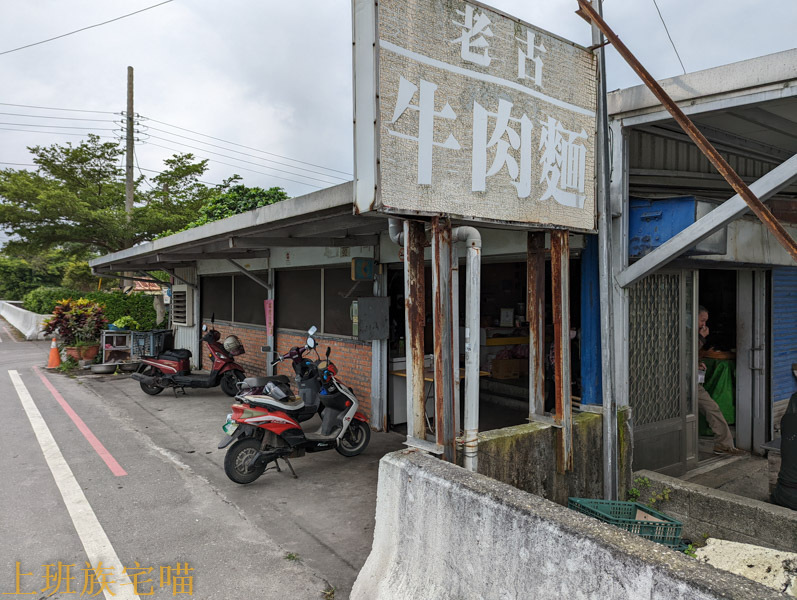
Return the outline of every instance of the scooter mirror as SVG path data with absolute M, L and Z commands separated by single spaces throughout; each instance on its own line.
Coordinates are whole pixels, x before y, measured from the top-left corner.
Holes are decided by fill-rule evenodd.
M 309 336 L 313 336 L 317 331 L 317 327 L 316 326 L 312 326 L 308 331 Z
M 315 348 L 317 344 L 313 337 L 308 337 L 307 340 L 307 347 L 311 349 Z
M 326 358 L 328 361 L 331 351 L 331 347 L 328 346 L 326 352 Z
M 202 327 L 202 331 L 205 332 L 208 330 L 207 324 L 203 324 Z

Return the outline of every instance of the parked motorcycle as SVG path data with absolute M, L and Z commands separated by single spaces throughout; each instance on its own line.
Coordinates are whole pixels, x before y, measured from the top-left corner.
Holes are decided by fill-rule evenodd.
M 244 354 L 245 348 L 236 335 L 227 336 L 220 344 L 220 334 L 214 327 L 214 316 L 212 316 L 210 329 L 204 323 L 202 329 L 203 335 L 201 339 L 207 344 L 210 352 L 209 357 L 212 361 L 211 371 L 206 374 L 191 373 L 190 360 L 192 353 L 186 349 L 172 349 L 163 351 L 156 356 L 142 356 L 140 368 L 132 375 L 133 379 L 139 381 L 141 389 L 149 395 L 157 395 L 167 387 L 172 387 L 176 396 L 179 387 L 185 395 L 185 388 L 209 388 L 218 386 L 229 396 L 235 396 L 238 391 L 237 383 L 245 379 L 244 369 L 232 358 Z
M 327 348 L 325 361 L 320 360 L 315 364 L 319 374 L 320 388 L 315 397 L 323 408 L 319 430 L 305 433 L 299 424 L 308 415 L 313 416 L 301 397 L 287 396 L 283 386 L 275 382 L 266 382 L 263 394 L 244 395 L 237 398 L 240 402 L 232 405 L 232 411 L 223 427 L 226 435 L 219 444 L 219 450 L 229 446 L 224 463 L 225 472 L 232 481 L 241 484 L 251 483 L 263 474 L 273 461 L 276 471 L 281 471 L 278 460 L 283 460 L 293 475 L 297 477 L 289 459 L 304 456 L 305 452 L 315 452 L 334 449 L 343 456 L 352 457 L 362 453 L 370 442 L 370 428 L 364 415 L 358 412 L 359 404 L 352 390 L 337 379 L 337 368 L 329 359 L 331 349 Z M 316 347 L 313 328 L 301 354 Z M 293 358 L 300 354 L 300 349 L 294 348 L 280 359 Z

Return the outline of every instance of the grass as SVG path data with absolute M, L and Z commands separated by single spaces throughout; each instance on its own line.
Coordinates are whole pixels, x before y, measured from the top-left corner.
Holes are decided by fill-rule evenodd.
M 334 600 L 335 596 L 335 589 L 333 586 L 328 586 L 324 591 L 323 589 L 322 594 L 323 600 Z
M 286 552 L 284 556 L 284 559 L 288 561 L 296 562 L 300 562 L 301 560 L 300 556 L 298 554 L 290 552 Z

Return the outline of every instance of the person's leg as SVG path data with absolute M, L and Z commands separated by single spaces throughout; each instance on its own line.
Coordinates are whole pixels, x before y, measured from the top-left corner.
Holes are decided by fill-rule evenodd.
M 733 437 L 729 427 L 718 405 L 711 397 L 702 385 L 698 385 L 698 409 L 705 417 L 709 426 L 715 435 L 715 446 L 722 446 L 730 448 L 734 447 Z

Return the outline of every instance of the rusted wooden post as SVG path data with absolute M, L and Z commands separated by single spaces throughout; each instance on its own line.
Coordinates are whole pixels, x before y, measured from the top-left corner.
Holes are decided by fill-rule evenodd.
M 533 419 L 534 415 L 543 415 L 545 399 L 545 372 L 544 368 L 545 356 L 545 232 L 528 232 L 527 237 L 527 291 L 526 316 L 529 323 L 530 338 L 529 349 L 529 418 Z
M 452 314 L 452 287 L 451 283 L 452 251 L 452 235 L 450 219 L 435 217 L 432 221 L 432 253 L 434 348 L 434 363 L 436 438 L 437 444 L 443 447 L 443 458 L 450 462 L 455 462 L 456 456 L 454 420 L 454 392 Z
M 557 471 L 562 473 L 573 469 L 572 442 L 572 418 L 571 395 L 569 302 L 569 231 L 553 230 L 551 234 L 552 305 L 554 331 L 556 423 L 560 426 L 557 432 Z
M 424 261 L 424 249 L 426 242 L 424 223 L 406 220 L 403 225 L 404 231 L 405 318 L 407 406 L 407 436 L 419 440 L 425 440 L 425 403 L 424 358 L 425 294 Z

